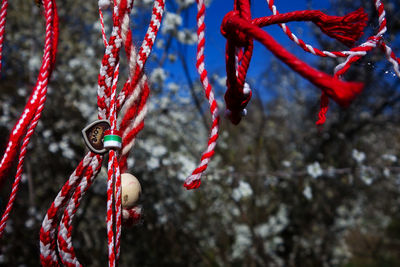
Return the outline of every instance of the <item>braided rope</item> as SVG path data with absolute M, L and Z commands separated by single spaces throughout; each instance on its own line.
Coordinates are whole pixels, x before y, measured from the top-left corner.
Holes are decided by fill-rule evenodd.
M 121 218 L 122 214 L 121 209 L 121 176 L 118 162 L 116 152 L 115 150 L 109 150 L 108 172 L 107 193 L 107 230 L 108 236 L 109 258 L 109 266 L 115 266 L 119 258 L 120 247 L 121 225 L 122 223 Z M 112 88 L 109 120 L 110 118 L 111 130 L 117 130 L 116 105 L 116 89 L 118 77 L 118 73 L 119 65 L 117 65 Z M 115 202 L 115 219 L 112 205 Z M 114 234 L 114 225 L 116 229 Z M 114 199 L 114 192 L 115 194 L 115 200 Z
M 64 211 L 58 230 L 57 245 L 61 260 L 64 266 L 82 266 L 77 259 L 72 244 L 72 223 L 77 210 L 84 195 L 94 181 L 101 167 L 102 157 L 97 156 L 92 158 L 90 165 L 92 167 L 87 169 L 84 177 L 76 188 L 71 199 L 68 204 Z
M 51 1 L 46 1 L 45 3 L 46 31 L 43 60 L 36 86 L 35 91 L 37 91 L 37 97 L 31 99 L 38 103 L 33 104 L 37 107 L 30 109 L 34 112 L 34 116 L 30 122 L 21 146 L 15 178 L 7 205 L 0 222 L 0 238 L 2 237 L 8 218 L 13 206 L 14 201 L 15 201 L 22 175 L 24 161 L 28 145 L 40 118 L 45 104 L 49 79 L 54 66 L 55 56 L 55 52 L 57 44 L 58 35 L 58 31 L 54 28 L 58 26 L 58 18 L 55 4 Z M 5 155 L 2 160 L 6 159 Z M 21 128 L 22 133 L 24 129 Z M 14 140 L 10 140 L 11 143 Z
M 75 213 L 78 208 L 83 195 L 88 189 L 94 180 L 93 177 L 89 177 L 93 178 L 88 181 L 82 180 L 73 197 L 74 201 L 69 203 L 68 207 L 65 211 L 62 219 L 62 223 L 59 228 L 58 242 L 60 243 L 65 242 L 65 245 L 58 249 L 64 254 L 60 253 L 63 264 L 67 266 L 80 266 L 80 264 L 76 257 L 73 249 L 71 235 L 72 237 L 72 221 Z M 126 37 L 126 33 L 129 29 L 129 16 L 127 12 L 124 17 L 124 21 L 122 25 L 122 34 L 124 40 Z M 130 41 L 129 46 L 125 46 L 131 48 L 131 54 L 127 53 L 129 58 L 129 54 L 130 55 L 136 56 L 135 48 Z M 124 108 L 127 106 L 132 106 L 128 103 L 131 98 L 129 98 L 124 106 Z M 123 144 L 125 141 L 123 136 L 123 138 Z M 124 84 L 127 85 L 128 83 Z
M 56 248 L 56 241 L 55 239 L 57 227 L 57 222 L 58 212 L 62 210 L 69 199 L 68 198 L 74 188 L 79 184 L 86 169 L 91 167 L 96 164 L 92 164 L 93 159 L 96 155 L 90 152 L 91 153 L 87 153 L 57 195 L 55 199 L 48 210 L 44 219 L 42 225 L 40 232 L 40 258 L 42 266 L 59 266 L 59 265 L 55 248 Z M 100 166 L 102 161 L 102 157 L 99 157 L 98 159 Z
M 119 68 L 118 59 L 119 49 L 121 46 L 121 41 L 119 23 L 119 9 L 121 2 L 115 1 L 113 16 L 114 20 L 112 33 L 109 42 L 105 43 L 107 44 L 105 54 L 102 61 L 102 65 L 100 68 L 98 92 L 103 92 L 108 95 L 110 79 L 109 78 L 110 74 L 113 73 L 110 97 L 106 96 L 102 99 L 100 99 L 100 93 L 97 101 L 102 104 L 106 104 L 109 103 L 109 117 L 113 130 L 116 126 L 115 104 L 116 88 L 118 78 Z M 117 257 L 115 256 L 114 239 L 113 226 L 114 226 L 112 205 L 114 192 L 113 191 L 113 184 L 112 173 L 110 178 L 110 174 L 109 176 L 107 190 L 107 229 L 109 253 L 109 266 L 115 266 L 118 260 L 119 247 L 117 242 Z M 59 254 L 61 259 L 64 264 L 79 264 L 79 263 L 74 254 L 71 239 L 65 240 L 62 235 L 58 235 L 59 250 L 64 252 Z M 110 151 L 109 160 L 109 173 L 114 169 L 110 167 L 110 162 L 114 162 L 114 167 L 118 168 L 118 165 L 114 151 Z M 117 240 L 120 235 L 121 219 L 117 220 Z M 107 105 L 101 111 L 99 108 L 99 118 L 104 115 L 107 115 Z M 120 200 L 116 200 L 116 207 L 117 216 L 121 217 L 121 212 L 117 206 L 121 204 Z M 118 177 L 117 180 L 117 197 L 121 195 L 120 188 L 120 180 L 118 188 Z M 75 206 L 79 205 L 79 201 L 77 204 L 73 199 L 70 200 L 71 206 Z M 68 218 L 70 209 L 64 210 L 64 216 Z M 87 190 L 88 185 L 85 180 L 82 185 Z M 72 231 L 72 225 L 63 225 Z M 61 223 L 60 225 L 60 230 L 65 231 Z M 102 70 L 108 70 L 103 76 L 102 74 Z M 95 175 L 89 178 L 94 179 Z M 68 220 L 64 220 L 64 222 L 69 222 Z M 104 33 L 103 38 L 106 37 Z
M 50 56 L 55 57 L 58 35 L 58 23 L 55 18 L 59 18 L 55 15 L 54 18 L 46 18 L 46 34 L 47 38 L 53 38 L 52 42 L 47 39 L 45 41 L 45 50 L 50 49 L 51 53 L 44 53 L 42 60 L 42 63 L 36 84 L 20 117 L 12 130 L 4 153 L 0 163 L 0 183 L 2 183 L 14 160 L 17 154 L 19 145 L 25 133 L 28 126 L 31 122 L 37 110 L 41 97 L 40 95 L 43 84 L 46 80 L 46 85 L 52 71 L 47 68 L 49 67 L 53 68 L 55 64 L 48 65 L 47 61 L 51 61 L 53 64 L 55 59 Z M 51 10 L 52 5 L 48 6 L 46 1 L 45 3 L 45 16 L 50 14 L 49 7 Z M 54 31 L 51 35 L 50 33 L 54 28 Z M 50 26 L 52 22 L 54 25 Z M 53 12 L 50 13 L 54 15 Z
M 155 1 L 152 11 L 152 18 L 150 24 L 138 53 L 137 54 L 135 48 L 132 42 L 132 35 L 129 30 L 129 21 L 127 16 L 123 17 L 122 28 L 122 37 L 125 43 L 129 60 L 130 78 L 129 84 L 126 85 L 118 97 L 118 106 L 123 106 L 122 113 L 122 118 L 120 129 L 122 133 L 123 141 L 123 145 L 121 153 L 120 162 L 121 170 L 124 170 L 128 167 L 126 161 L 130 151 L 134 145 L 136 136 L 144 128 L 144 119 L 147 113 L 147 107 L 146 103 L 149 95 L 149 90 L 147 78 L 143 71 L 143 67 L 149 55 L 148 51 L 151 51 L 161 23 L 165 2 L 163 1 Z
M 2 56 L 3 46 L 5 31 L 6 18 L 7 14 L 8 0 L 3 0 L 1 5 L 0 12 L 0 70 L 1 72 L 2 62 Z
M 209 138 L 207 147 L 202 156 L 201 161 L 197 168 L 194 170 L 190 176 L 186 178 L 184 185 L 187 189 L 194 189 L 199 187 L 201 183 L 201 177 L 205 170 L 206 170 L 211 157 L 214 155 L 215 151 L 216 142 L 218 137 L 218 124 L 219 120 L 218 109 L 217 103 L 214 97 L 214 93 L 210 83 L 207 76 L 207 71 L 205 68 L 204 58 L 205 38 L 205 7 L 204 0 L 197 0 L 197 6 L 198 10 L 197 17 L 197 34 L 198 38 L 197 43 L 197 56 L 196 67 L 199 74 L 202 85 L 207 99 L 209 103 L 211 116 L 212 116 L 212 124 Z
M 72 232 L 72 220 L 83 196 L 93 182 L 101 165 L 102 157 L 97 155 L 95 160 L 94 154 L 89 153 L 85 159 L 77 168 L 74 173 L 63 187 L 50 208 L 42 225 L 41 234 L 41 260 L 43 265 L 48 266 L 58 266 L 58 262 L 55 247 L 55 238 L 57 225 L 56 216 L 65 206 L 68 201 L 67 207 L 64 211 L 59 228 L 57 239 L 58 248 L 61 260 L 65 266 L 81 266 L 75 255 L 71 240 Z M 112 128 L 116 129 L 117 120 L 116 115 L 124 101 L 119 101 L 126 98 L 120 96 L 116 99 L 116 85 L 118 78 L 118 56 L 122 41 L 121 36 L 123 30 L 120 21 L 126 18 L 126 14 L 132 5 L 132 0 L 128 3 L 123 0 L 119 3 L 114 3 L 113 22 L 113 29 L 109 41 L 104 41 L 107 45 L 100 69 L 98 87 L 98 96 L 99 118 L 100 119 L 109 117 Z M 120 251 L 120 244 L 122 216 L 121 203 L 121 193 L 120 189 L 121 185 L 119 166 L 116 153 L 112 149 L 109 153 L 107 197 L 107 230 L 109 249 L 109 266 L 116 266 L 118 262 Z M 123 93 L 129 96 L 128 101 L 132 94 L 131 89 L 124 85 Z M 115 201 L 113 200 L 114 192 L 114 175 L 116 191 Z M 157 14 L 157 20 L 160 13 L 158 9 L 153 9 Z M 116 213 L 115 220 L 113 214 L 113 202 Z M 154 43 L 155 36 L 147 40 Z M 154 34 L 155 28 L 153 27 L 149 34 Z M 116 222 L 116 226 L 115 239 L 113 229 Z M 118 13 L 118 7 L 121 7 L 121 13 Z M 164 0 L 159 2 L 164 6 Z M 99 16 L 102 24 L 102 15 Z M 105 40 L 105 31 L 102 35 Z M 146 61 L 148 54 L 146 58 L 141 57 Z M 64 198 L 73 195 L 68 199 Z M 155 33 L 158 31 L 159 24 Z M 125 85 L 129 85 L 128 81 Z M 130 79 L 132 82 L 132 75 Z M 129 105 L 127 109 L 129 111 Z
M 138 81 L 143 74 L 143 68 L 149 56 L 153 46 L 161 24 L 162 17 L 164 12 L 165 4 L 165 0 L 155 0 L 153 7 L 152 12 L 151 20 L 143 41 L 138 53 L 137 57 L 131 56 L 129 60 L 130 69 L 131 75 L 130 81 L 131 87 L 128 86 L 123 88 L 122 92 L 119 94 L 117 106 L 118 110 L 122 106 L 126 98 L 130 94 L 126 91 L 129 89 L 131 91 Z

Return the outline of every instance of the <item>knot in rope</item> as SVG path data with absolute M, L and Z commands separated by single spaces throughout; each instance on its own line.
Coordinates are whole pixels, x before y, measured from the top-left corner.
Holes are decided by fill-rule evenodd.
M 226 54 L 227 90 L 224 97 L 226 105 L 226 111 L 225 115 L 229 118 L 232 123 L 236 125 L 241 121 L 241 118 L 247 114 L 247 110 L 245 109 L 251 98 L 252 94 L 249 84 L 245 81 L 251 58 L 253 49 L 253 36 L 237 26 L 238 23 L 243 26 L 245 22 L 251 24 L 251 18 L 250 5 L 244 2 L 244 4 L 235 5 L 235 9 L 227 13 L 224 18 L 221 25 L 221 34 L 227 39 Z
M 234 10 L 229 12 L 224 16 L 221 26 L 221 33 L 225 38 L 229 39 L 233 42 L 236 47 L 245 47 L 248 45 L 251 38 L 242 31 L 239 30 L 239 28 L 235 27 L 231 20 L 233 20 L 238 17 L 238 18 L 242 18 L 239 12 L 239 11 Z

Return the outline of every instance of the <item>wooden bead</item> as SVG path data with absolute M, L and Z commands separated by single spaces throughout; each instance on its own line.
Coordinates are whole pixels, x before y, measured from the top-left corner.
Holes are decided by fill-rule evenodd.
M 137 178 L 131 174 L 127 173 L 125 173 L 121 175 L 121 181 L 122 195 L 121 193 L 122 207 L 125 209 L 129 209 L 133 207 L 136 204 L 140 197 L 141 193 L 141 186 Z

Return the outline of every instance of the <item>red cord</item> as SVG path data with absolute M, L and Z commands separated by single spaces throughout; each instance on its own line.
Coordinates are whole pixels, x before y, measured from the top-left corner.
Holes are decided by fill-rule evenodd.
M 43 222 L 40 235 L 41 261 L 43 266 L 59 266 L 59 260 L 56 249 L 57 245 L 60 259 L 65 266 L 81 266 L 75 254 L 72 242 L 72 221 L 83 196 L 93 182 L 101 166 L 103 156 L 88 153 L 63 187 L 49 209 Z M 147 80 L 138 82 L 146 89 L 140 89 L 131 85 L 136 67 L 131 69 L 130 78 L 125 84 L 124 88 L 117 97 L 116 92 L 116 87 L 119 73 L 118 66 L 119 51 L 122 44 L 129 45 L 130 52 L 126 54 L 130 57 L 130 63 L 137 62 L 142 65 L 138 70 L 142 73 L 144 64 L 149 54 L 149 50 L 143 49 L 141 58 L 137 57 L 131 41 L 123 41 L 125 35 L 131 35 L 129 27 L 129 13 L 133 1 L 122 0 L 121 2 L 116 1 L 113 14 L 113 30 L 109 40 L 104 42 L 107 44 L 100 71 L 98 82 L 98 97 L 99 119 L 109 118 L 112 128 L 112 132 L 115 133 L 117 126 L 116 116 L 126 102 L 126 114 L 130 114 L 130 110 L 138 110 L 142 109 L 135 101 L 130 102 L 135 93 L 134 89 L 148 94 Z M 107 230 L 109 253 L 109 266 L 117 266 L 119 258 L 122 220 L 120 166 L 116 151 L 112 150 L 109 153 L 107 197 Z M 148 37 L 143 43 L 142 47 L 147 48 L 152 46 L 157 33 L 165 4 L 163 0 L 155 0 L 152 19 L 152 25 L 159 25 L 155 27 L 149 27 Z M 127 210 L 128 215 L 127 219 L 139 221 L 140 207 L 133 210 Z M 133 128 L 126 121 L 124 134 L 130 136 Z M 130 141 L 124 135 L 121 142 L 125 144 Z M 139 98 L 145 103 L 148 96 Z M 143 73 L 140 77 L 146 77 Z M 59 214 L 63 214 L 60 220 Z M 114 198 L 114 187 L 116 194 Z
M 46 25 L 46 32 L 44 49 L 44 53 L 41 66 L 36 85 L 22 114 L 14 128 L 10 136 L 5 153 L 0 164 L 0 183 L 4 180 L 7 173 L 11 167 L 14 160 L 18 152 L 18 147 L 22 141 L 19 151 L 17 170 L 9 199 L 0 221 L 0 238 L 2 237 L 8 219 L 18 192 L 23 170 L 24 161 L 28 145 L 41 116 L 44 106 L 46 100 L 48 84 L 55 62 L 55 58 L 58 40 L 58 18 L 56 5 L 54 0 L 48 0 L 44 2 Z M 6 11 L 2 10 L 1 17 Z M 3 7 L 7 1 L 5 0 L 2 6 Z M 0 34 L 4 35 L 4 30 Z
M 366 24 L 366 15 L 362 8 L 343 17 L 331 16 L 326 15 L 319 11 L 299 11 L 259 18 L 251 20 L 250 9 L 250 5 L 248 0 L 237 0 L 234 5 L 235 10 L 228 13 L 224 18 L 221 27 L 221 32 L 227 39 L 226 61 L 227 75 L 227 90 L 225 96 L 226 106 L 229 111 L 229 118 L 235 124 L 240 122 L 243 112 L 251 97 L 251 92 L 244 92 L 244 81 L 247 71 L 248 65 L 248 61 L 241 61 L 237 67 L 234 59 L 241 56 L 236 51 L 242 51 L 242 47 L 246 47 L 244 51 L 249 50 L 251 41 L 255 39 L 261 43 L 277 57 L 290 67 L 323 91 L 325 95 L 333 99 L 339 104 L 346 107 L 362 89 L 363 84 L 354 82 L 345 82 L 330 76 L 311 67 L 290 53 L 278 43 L 267 33 L 259 28 L 268 25 L 293 21 L 312 21 L 318 25 L 324 33 L 346 44 L 351 45 L 362 35 L 362 31 Z M 244 66 L 242 62 L 246 63 Z

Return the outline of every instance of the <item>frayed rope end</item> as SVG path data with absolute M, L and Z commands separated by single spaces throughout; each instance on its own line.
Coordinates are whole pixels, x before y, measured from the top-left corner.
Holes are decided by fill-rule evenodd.
M 368 16 L 365 12 L 363 8 L 358 9 L 342 17 L 332 16 L 323 16 L 320 21 L 316 22 L 316 23 L 324 33 L 331 37 L 336 39 L 344 44 L 349 47 L 352 47 L 357 40 L 364 34 L 364 29 L 367 24 Z

